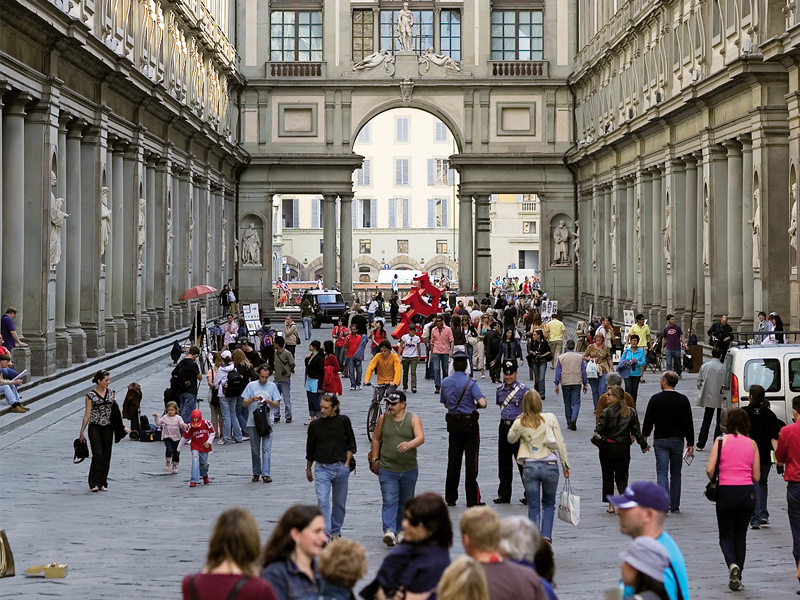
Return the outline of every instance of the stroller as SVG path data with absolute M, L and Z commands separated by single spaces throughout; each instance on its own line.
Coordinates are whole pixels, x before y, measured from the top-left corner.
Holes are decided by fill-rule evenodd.
M 662 364 L 663 357 L 662 346 L 662 336 L 658 335 L 656 341 L 656 342 L 651 349 L 648 349 L 646 353 L 646 362 L 645 369 L 649 367 L 654 374 L 658 368 L 658 371 L 663 371 Z

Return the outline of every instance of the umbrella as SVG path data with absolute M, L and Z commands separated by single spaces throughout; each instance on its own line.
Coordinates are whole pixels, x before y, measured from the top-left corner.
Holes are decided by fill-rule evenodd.
M 211 286 L 205 285 L 198 285 L 200 286 L 195 286 L 184 291 L 178 299 L 182 301 L 196 298 L 212 293 L 217 292 L 217 289 Z

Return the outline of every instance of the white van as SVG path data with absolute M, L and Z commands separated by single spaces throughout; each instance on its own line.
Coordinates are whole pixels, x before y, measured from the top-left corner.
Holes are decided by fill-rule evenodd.
M 790 344 L 775 344 L 777 345 L 754 346 L 746 348 L 732 348 L 727 355 L 725 361 L 726 370 L 724 391 L 726 398 L 724 410 L 746 406 L 748 402 L 748 392 L 751 385 L 757 384 L 764 388 L 772 410 L 780 420 L 787 424 L 792 424 L 792 399 L 800 394 L 800 345 Z

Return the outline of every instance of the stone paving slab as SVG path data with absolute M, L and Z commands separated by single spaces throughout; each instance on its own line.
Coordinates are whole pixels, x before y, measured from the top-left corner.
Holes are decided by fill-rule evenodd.
M 301 368 L 292 380 L 295 422 L 276 424 L 273 443 L 272 484 L 252 483 L 249 445 L 215 446 L 210 459 L 211 485 L 188 488 L 188 451 L 177 476 L 163 474 L 164 444 L 123 441 L 113 447 L 109 493 L 90 493 L 86 481 L 89 463 L 72 465 L 72 443 L 79 431 L 84 404 L 77 399 L 0 437 L 0 526 L 7 531 L 17 565 L 17 577 L 0 580 L 1 598 L 179 598 L 182 575 L 199 570 L 204 561 L 210 529 L 217 514 L 236 503 L 251 508 L 259 521 L 263 543 L 286 508 L 297 502 L 315 503 L 314 486 L 305 480 L 305 405 Z M 581 497 L 581 523 L 577 528 L 557 520 L 554 529 L 557 592 L 562 600 L 594 600 L 619 580 L 618 554 L 630 541 L 619 533 L 617 517 L 607 515 L 600 497 L 600 470 L 596 448 L 589 443 L 593 421 L 590 393 L 585 395 L 577 432 L 564 431 L 572 469 L 572 486 Z M 667 518 L 667 528 L 681 547 L 689 564 L 692 598 L 715 600 L 729 597 L 725 565 L 718 544 L 714 506 L 703 497 L 706 451 L 689 467 L 684 466 L 682 513 Z M 795 582 L 785 498 L 785 484 L 772 472 L 770 479 L 771 527 L 748 533 L 748 559 L 743 577 L 747 589 L 736 598 L 786 598 L 794 596 Z M 367 546 L 371 578 L 388 550 L 381 542 L 380 493 L 377 479 L 366 467 L 367 440 L 364 426 L 372 389 L 351 393 L 345 381 L 342 410 L 352 418 L 357 437 L 359 468 L 351 480 L 344 534 Z M 409 409 L 421 416 L 427 442 L 419 450 L 420 472 L 417 490 L 443 492 L 447 441 L 442 409 L 420 365 L 418 394 L 409 396 Z M 478 385 L 491 401 L 483 415 L 479 482 L 485 499 L 490 505 L 497 488 L 496 444 L 499 410 L 492 405 L 493 385 L 478 376 Z M 143 385 L 143 412 L 148 415 L 162 407 L 162 394 L 172 367 L 166 354 L 161 362 L 116 380 L 112 371 L 112 388 L 120 392 L 133 380 Z M 27 579 L 20 575 L 27 566 L 57 561 L 69 563 L 69 576 L 62 580 Z M 655 479 L 654 453 L 643 454 L 633 447 L 630 479 Z M 544 409 L 554 412 L 564 428 L 563 404 L 552 391 L 552 371 L 547 371 L 548 391 Z M 658 376 L 650 374 L 640 388 L 640 407 L 643 412 L 647 398 L 658 390 Z M 694 375 L 686 374 L 677 388 L 694 400 L 698 396 Z M 499 506 L 500 516 L 528 514 L 521 504 Z M 450 512 L 455 525 L 465 509 L 462 478 L 461 500 Z M 331 334 L 328 326 L 313 333 L 320 340 Z M 518 478 L 514 483 L 514 501 L 523 494 Z M 458 534 L 451 556 L 463 552 Z M 697 429 L 703 412 L 695 408 Z M 520 378 L 528 384 L 526 368 Z

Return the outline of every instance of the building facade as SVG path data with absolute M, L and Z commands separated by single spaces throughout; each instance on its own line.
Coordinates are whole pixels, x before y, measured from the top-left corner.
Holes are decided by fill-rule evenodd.
M 725 313 L 739 330 L 753 331 L 758 311 L 775 311 L 798 328 L 797 259 L 797 172 L 800 155 L 800 116 L 797 99 L 800 15 L 794 2 L 760 0 L 580 1 L 579 6 L 579 48 L 570 82 L 576 96 L 576 148 L 568 157 L 578 180 L 579 306 L 620 317 L 623 307 L 644 311 L 654 326 L 663 326 L 666 313 L 674 313 L 679 323 L 702 332 Z

